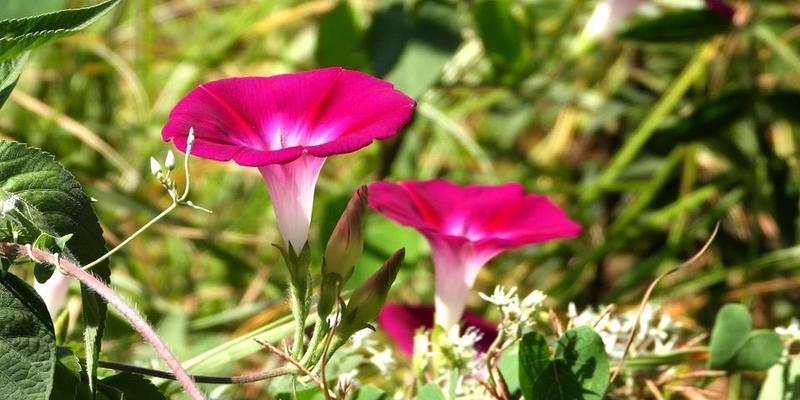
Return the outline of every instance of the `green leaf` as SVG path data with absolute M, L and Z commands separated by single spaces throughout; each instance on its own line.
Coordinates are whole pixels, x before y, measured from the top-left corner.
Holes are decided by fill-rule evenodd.
M 778 335 L 770 330 L 760 330 L 752 331 L 752 319 L 746 307 L 740 304 L 727 304 L 721 308 L 717 315 L 711 337 L 708 365 L 710 369 L 734 371 L 747 370 L 766 370 L 779 360 L 783 350 L 783 343 Z
M 162 393 L 159 390 L 151 381 L 140 375 L 128 373 L 121 373 L 102 379 L 100 382 L 103 392 L 107 391 L 111 393 L 117 392 L 122 393 L 124 400 L 167 400 L 166 396 Z M 113 388 L 113 391 L 109 391 L 108 388 Z
M 519 364 L 521 390 L 526 399 L 598 400 L 602 399 L 609 383 L 610 365 L 601 337 L 589 327 L 579 327 L 564 333 L 557 343 L 555 354 L 551 356 L 550 350 L 543 335 L 537 332 L 525 334 L 520 345 Z
M 359 388 L 352 400 L 384 400 L 388 398 L 387 393 L 383 390 L 372 384 L 368 384 Z
M 437 385 L 432 383 L 428 383 L 421 388 L 418 393 L 417 400 L 446 400 L 443 392 Z
M 315 54 L 318 64 L 322 66 L 340 66 L 353 69 L 363 69 L 369 62 L 363 40 L 364 30 L 359 20 L 355 10 L 347 0 L 341 0 L 338 5 L 321 17 L 319 24 L 316 53 Z
M 668 13 L 658 17 L 641 20 L 625 29 L 620 35 L 625 38 L 645 42 L 658 42 L 662 43 L 675 42 L 693 42 L 705 40 L 717 34 L 724 33 L 733 27 L 732 21 L 712 11 L 704 10 L 685 10 Z
M 106 250 L 102 232 L 88 196 L 83 192 L 80 184 L 49 153 L 18 143 L 0 141 L 0 196 L 6 198 L 12 195 L 17 195 L 25 206 L 31 220 L 39 231 L 58 237 L 74 233 L 73 239 L 67 242 L 63 257 L 74 260 L 82 264 L 87 264 L 105 254 Z M 96 374 L 96 361 L 99 354 L 107 307 L 103 300 L 86 287 L 82 286 L 84 330 L 84 343 L 91 387 L 93 387 Z M 106 261 L 92 268 L 92 272 L 107 283 L 110 279 L 110 271 Z
M 0 109 L 7 99 L 8 99 L 20 76 L 24 65 L 28 57 L 28 52 L 24 52 L 0 63 Z
M 78 390 L 81 384 L 81 367 L 78 359 L 70 349 L 65 347 L 57 347 L 57 360 L 55 368 L 54 382 L 53 387 L 55 388 L 50 395 L 50 400 L 73 400 L 77 397 Z
M 519 342 L 516 342 L 507 348 L 502 352 L 498 361 L 497 366 L 510 394 L 514 394 L 520 390 L 519 355 Z
M 47 400 L 53 387 L 53 381 L 56 362 L 56 346 L 53 325 L 45 305 L 32 288 L 23 281 L 12 274 L 6 273 L 0 280 L 0 356 L 0 391 L 5 399 L 26 400 Z
M 491 61 L 497 68 L 505 70 L 512 68 L 521 59 L 523 47 L 522 42 L 522 33 L 519 25 L 512 15 L 510 3 L 506 0 L 479 0 L 472 8 L 472 13 L 478 34 Z
M 716 317 L 710 340 L 710 346 L 708 363 L 709 369 L 725 369 L 726 365 L 733 360 L 736 356 L 737 351 L 741 348 L 751 330 L 752 322 L 751 317 L 746 307 L 740 304 L 727 304 L 721 308 Z
M 102 3 L 89 7 L 63 10 L 30 17 L 0 21 L 0 61 L 8 60 L 23 52 L 65 36 L 73 34 L 85 28 L 94 22 L 117 4 L 120 0 L 109 0 Z
M 784 347 L 783 343 L 779 335 L 771 330 L 756 330 L 748 334 L 744 343 L 736 354 L 729 367 L 736 370 L 766 370 L 779 361 Z

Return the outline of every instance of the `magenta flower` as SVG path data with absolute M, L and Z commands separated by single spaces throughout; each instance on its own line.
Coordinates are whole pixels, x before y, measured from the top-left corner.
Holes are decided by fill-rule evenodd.
M 473 285 L 479 271 L 487 262 L 504 250 L 566 237 L 576 237 L 580 232 L 580 226 L 567 218 L 564 212 L 546 198 L 538 195 L 526 195 L 521 185 L 515 183 L 496 186 L 469 185 L 459 186 L 443 180 L 432 181 L 376 182 L 369 186 L 369 206 L 401 224 L 415 228 L 427 238 L 431 246 L 433 262 L 435 269 L 435 290 L 436 322 L 446 328 L 457 324 L 463 312 L 469 292 Z
M 409 356 L 413 354 L 413 345 L 415 332 L 420 328 L 432 328 L 434 324 L 434 304 L 411 305 L 396 303 L 386 303 L 378 317 L 379 324 L 387 333 L 401 351 Z M 487 351 L 497 336 L 496 324 L 488 321 L 479 315 L 466 310 L 461 318 L 462 332 L 471 327 L 476 329 L 483 335 L 476 345 L 476 350 L 483 352 Z
M 394 88 L 391 84 L 363 73 L 337 68 L 325 69 L 267 77 L 250 77 L 223 79 L 202 84 L 193 90 L 174 107 L 162 132 L 163 140 L 173 140 L 178 150 L 185 151 L 188 133 L 192 127 L 197 137 L 191 154 L 205 158 L 223 161 L 234 160 L 238 165 L 258 167 L 268 187 L 276 215 L 277 223 L 285 241 L 299 253 L 307 241 L 315 187 L 322 166 L 327 156 L 352 152 L 368 145 L 375 139 L 385 139 L 395 135 L 413 113 L 414 101 Z

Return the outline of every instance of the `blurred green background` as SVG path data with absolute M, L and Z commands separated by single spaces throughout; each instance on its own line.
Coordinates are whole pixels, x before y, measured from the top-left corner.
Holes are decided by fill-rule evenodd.
M 117 244 L 169 204 L 169 198 L 148 171 L 148 156 L 161 158 L 171 146 L 160 141 L 160 129 L 174 103 L 200 82 L 231 76 L 266 75 L 338 64 L 386 78 L 419 101 L 415 118 L 398 138 L 328 160 L 318 186 L 312 225 L 312 247 L 317 257 L 347 199 L 357 186 L 378 179 L 426 179 L 441 177 L 460 183 L 520 181 L 529 191 L 548 194 L 585 228 L 580 238 L 507 252 L 482 271 L 475 289 L 487 292 L 497 284 L 544 290 L 562 310 L 566 303 L 636 305 L 653 277 L 693 255 L 720 220 L 720 235 L 698 263 L 667 278 L 653 296 L 686 323 L 708 325 L 722 303 L 741 300 L 752 307 L 757 326 L 777 326 L 798 313 L 800 301 L 800 248 L 797 244 L 799 183 L 797 149 L 800 118 L 800 6 L 784 1 L 738 1 L 735 24 L 700 10 L 703 1 L 679 0 L 646 3 L 617 37 L 589 45 L 580 32 L 597 1 L 567 0 L 382 1 L 198 0 L 132 0 L 124 2 L 88 31 L 35 51 L 0 119 L 0 137 L 29 143 L 52 153 L 74 173 L 93 197 L 109 244 Z M 265 187 L 256 170 L 198 159 L 192 161 L 193 202 L 215 211 L 212 216 L 182 208 L 111 260 L 113 283 L 158 324 L 180 356 L 187 359 L 237 334 L 251 330 L 285 312 L 283 297 L 285 275 L 277 251 L 268 244 L 280 240 Z M 399 301 L 432 302 L 433 279 L 428 247 L 420 235 L 373 214 L 367 221 L 367 250 L 353 283 L 371 273 L 395 248 L 407 247 L 407 262 L 391 297 Z M 125 324 L 112 316 L 105 350 L 107 359 L 145 360 L 150 356 Z M 94 3 L 77 0 L 3 0 L 0 19 Z M 264 354 L 233 365 L 219 365 L 216 372 L 240 372 L 261 364 Z M 471 308 L 482 313 L 488 308 L 473 295 Z

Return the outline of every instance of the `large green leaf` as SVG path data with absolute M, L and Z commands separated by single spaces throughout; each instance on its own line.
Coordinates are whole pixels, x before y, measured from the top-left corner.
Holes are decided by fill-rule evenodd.
M 29 285 L 9 272 L 0 279 L 0 391 L 2 398 L 12 400 L 48 400 L 53 386 L 53 380 L 56 361 L 56 347 L 54 329 L 46 307 L 43 302 Z
M 441 389 L 437 385 L 432 383 L 428 383 L 420 388 L 417 398 L 417 400 L 444 400 L 446 399 Z
M 602 400 L 609 383 L 610 365 L 601 337 L 589 327 L 579 327 L 564 333 L 557 343 L 555 353 L 551 356 L 550 350 L 543 335 L 537 332 L 528 333 L 523 337 L 519 352 L 519 363 L 520 383 L 523 394 L 527 400 L 547 399 L 562 400 Z
M 106 250 L 102 232 L 88 196 L 83 191 L 79 182 L 48 153 L 19 143 L 0 141 L 0 197 L 5 198 L 15 195 L 24 203 L 37 229 L 53 236 L 73 235 L 63 256 L 74 260 L 85 265 L 105 254 Z M 87 365 L 92 386 L 96 372 L 96 362 L 100 349 L 100 343 L 106 318 L 107 306 L 102 299 L 87 288 L 82 286 L 84 331 Z M 103 262 L 93 268 L 92 272 L 107 283 L 110 279 L 110 272 L 107 262 Z
M 117 4 L 120 0 L 109 0 L 94 6 L 58 11 L 30 17 L 0 21 L 0 61 L 5 61 L 23 52 L 59 38 L 73 34 L 85 28 L 102 16 Z
M 0 63 L 0 109 L 7 100 L 21 75 L 22 69 L 27 59 L 28 52 L 24 52 L 14 57 Z

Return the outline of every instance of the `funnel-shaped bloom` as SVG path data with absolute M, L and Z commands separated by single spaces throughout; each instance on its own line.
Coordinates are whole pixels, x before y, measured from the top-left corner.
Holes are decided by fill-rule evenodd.
M 394 88 L 391 84 L 363 73 L 336 67 L 267 77 L 248 77 L 224 79 L 201 84 L 181 100 L 172 111 L 162 133 L 163 140 L 172 140 L 180 151 L 185 151 L 188 133 L 193 128 L 196 138 L 191 154 L 205 158 L 223 161 L 234 160 L 238 165 L 258 167 L 269 189 L 279 228 L 286 241 L 299 253 L 307 240 L 315 187 L 322 166 L 327 156 L 351 152 L 366 146 L 374 140 L 392 137 L 408 121 L 413 111 L 414 101 Z
M 381 311 L 378 317 L 378 322 L 396 344 L 399 350 L 408 355 L 412 355 L 415 332 L 420 328 L 432 328 L 434 324 L 434 304 L 411 305 L 396 303 L 387 303 Z M 497 336 L 497 328 L 495 324 L 486 320 L 479 315 L 466 310 L 461 320 L 462 331 L 471 327 L 477 329 L 482 335 L 481 339 L 476 343 L 476 350 L 483 352 L 487 351 Z
M 441 180 L 432 181 L 376 182 L 369 186 L 369 206 L 401 224 L 415 228 L 427 238 L 431 246 L 433 262 L 435 269 L 435 288 L 436 322 L 446 328 L 458 323 L 465 306 L 467 297 L 482 266 L 504 250 L 566 237 L 576 237 L 580 232 L 580 227 L 565 216 L 564 212 L 546 198 L 538 195 L 526 195 L 521 185 L 513 183 L 495 186 L 470 185 L 460 186 Z

